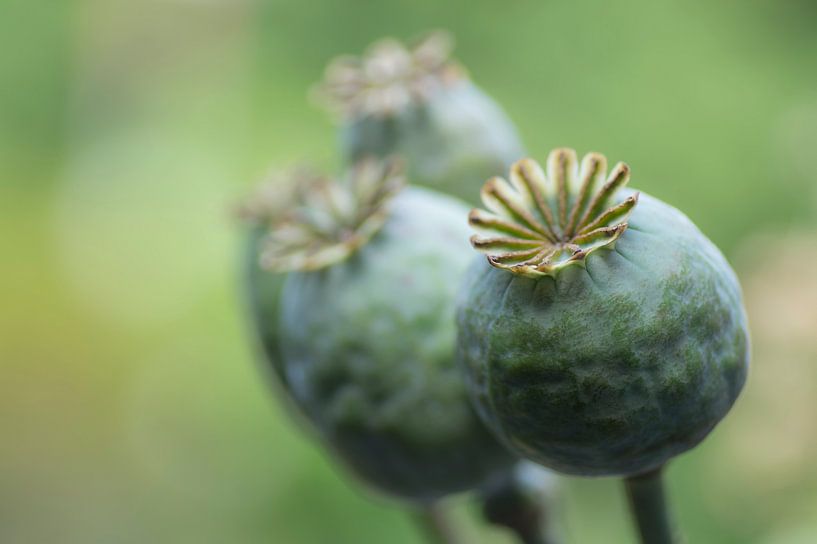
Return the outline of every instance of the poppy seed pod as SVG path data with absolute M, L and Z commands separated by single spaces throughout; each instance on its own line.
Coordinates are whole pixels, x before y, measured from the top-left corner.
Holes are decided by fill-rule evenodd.
M 471 257 L 467 229 L 461 220 L 466 208 L 456 200 L 421 188 L 403 187 L 402 176 L 393 162 L 364 161 L 357 164 L 343 181 L 325 179 L 312 185 L 270 230 L 261 244 L 261 265 L 275 273 L 287 273 L 275 312 L 257 312 L 254 317 L 272 322 L 258 324 L 261 330 L 276 326 L 274 353 L 279 357 L 279 373 L 290 397 L 316 429 L 324 443 L 363 481 L 381 492 L 415 503 L 427 503 L 451 493 L 472 489 L 513 464 L 514 458 L 493 437 L 472 410 L 455 357 L 454 299 L 463 273 Z
M 739 283 L 724 257 L 684 214 L 659 200 L 624 189 L 630 169 L 620 162 L 607 178 L 605 157 L 591 152 L 578 166 L 575 151 L 560 148 L 549 155 L 546 174 L 534 160 L 521 160 L 511 168 L 510 183 L 498 178 L 487 181 L 481 194 L 488 211 L 472 210 L 469 221 L 476 231 L 471 244 L 488 257 L 474 260 L 458 300 L 458 357 L 467 375 L 469 391 L 483 420 L 515 453 L 565 473 L 589 476 L 640 474 L 659 468 L 670 458 L 696 446 L 728 412 L 743 386 L 748 370 L 749 340 Z
M 422 184 L 476 203 L 481 185 L 485 178 L 505 172 L 512 162 L 524 155 L 514 126 L 497 104 L 470 81 L 462 68 L 449 58 L 453 42 L 446 33 L 436 31 L 410 49 L 393 39 L 386 39 L 372 45 L 363 57 L 340 57 L 329 64 L 324 81 L 318 89 L 318 95 L 326 105 L 340 116 L 340 143 L 343 154 L 351 162 L 370 155 L 383 157 L 397 153 L 406 159 L 411 182 Z
M 270 370 L 276 386 L 285 385 L 286 378 L 281 361 L 278 319 L 280 298 L 286 274 L 269 270 L 262 266 L 260 256 L 265 246 L 270 229 L 289 216 L 293 202 L 303 200 L 310 189 L 324 183 L 323 178 L 309 168 L 301 167 L 288 171 L 275 173 L 255 190 L 235 211 L 239 220 L 247 226 L 242 249 L 242 293 L 249 315 L 249 323 L 254 332 L 260 357 L 265 363 L 265 368 Z

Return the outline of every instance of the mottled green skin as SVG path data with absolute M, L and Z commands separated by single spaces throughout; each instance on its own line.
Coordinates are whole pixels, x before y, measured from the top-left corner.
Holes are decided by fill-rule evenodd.
M 498 105 L 470 82 L 464 81 L 435 93 L 426 103 L 408 108 L 392 117 L 367 117 L 357 118 L 343 125 L 340 132 L 341 148 L 345 157 L 351 162 L 368 155 L 383 156 L 398 154 L 407 159 L 409 180 L 413 183 L 423 185 L 457 196 L 473 204 L 478 203 L 480 187 L 488 178 L 506 173 L 511 164 L 525 155 L 514 126 Z
M 584 266 L 570 266 L 551 277 L 530 279 L 490 267 L 481 256 L 472 265 L 458 303 L 458 356 L 468 378 L 469 390 L 483 420 L 518 454 L 565 473 L 592 476 L 637 474 L 660 466 L 672 457 L 697 445 L 727 413 L 743 386 L 748 370 L 749 340 L 739 284 L 731 268 L 716 247 L 679 211 L 643 193 L 629 221 L 630 225 L 613 249 L 603 249 L 589 255 Z
M 470 407 L 461 372 L 456 365 L 454 303 L 460 280 L 473 254 L 467 243 L 466 207 L 448 197 L 415 187 L 402 191 L 392 203 L 390 218 L 372 241 L 347 260 L 323 270 L 289 274 L 281 299 L 280 339 L 284 370 L 290 393 L 329 445 L 362 480 L 384 493 L 415 502 L 431 501 L 448 494 L 477 487 L 497 470 L 511 465 L 510 453 L 495 440 Z

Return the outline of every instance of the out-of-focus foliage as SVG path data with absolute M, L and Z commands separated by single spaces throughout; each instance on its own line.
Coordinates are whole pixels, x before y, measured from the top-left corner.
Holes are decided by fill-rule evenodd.
M 305 98 L 329 57 L 358 51 L 383 34 L 407 38 L 432 28 L 448 28 L 458 37 L 457 55 L 518 124 L 530 152 L 538 158 L 555 145 L 597 150 L 633 166 L 632 184 L 681 208 L 729 255 L 744 282 L 755 344 L 748 390 L 724 423 L 701 447 L 672 463 L 668 482 L 689 542 L 786 544 L 817 541 L 817 424 L 814 420 L 817 379 L 817 221 L 817 69 L 817 6 L 808 0 L 557 2 L 553 1 L 297 0 L 1 0 L 0 5 L 0 364 L 0 542 L 137 542 L 416 543 L 419 535 L 399 511 L 361 495 L 272 399 L 254 363 L 237 297 L 238 234 L 225 209 L 270 168 L 309 158 L 336 165 L 335 136 L 327 117 Z M 629 542 L 632 538 L 618 483 L 607 480 L 570 480 L 558 516 L 569 542 Z M 457 519 L 473 542 L 509 542 L 499 531 L 469 527 L 472 512 L 462 505 Z

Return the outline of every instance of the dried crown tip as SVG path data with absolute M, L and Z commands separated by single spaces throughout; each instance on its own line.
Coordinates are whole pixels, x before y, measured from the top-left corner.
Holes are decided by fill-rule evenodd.
M 271 224 L 284 218 L 291 203 L 310 188 L 327 182 L 325 177 L 308 165 L 301 165 L 288 169 L 272 172 L 265 180 L 258 184 L 249 195 L 233 207 L 233 215 L 240 221 L 254 225 Z
M 615 204 L 615 194 L 629 181 L 629 166 L 619 162 L 607 177 L 607 159 L 599 153 L 588 153 L 578 165 L 576 151 L 562 147 L 551 152 L 547 162 L 547 175 L 536 161 L 529 159 L 518 160 L 510 169 L 510 182 L 498 177 L 489 179 L 482 188 L 481 194 L 486 210 L 473 209 L 469 215 L 469 222 L 477 232 L 470 240 L 474 248 L 486 254 L 490 265 L 529 277 L 552 275 L 570 264 L 581 264 L 589 254 L 603 247 L 611 247 L 627 228 L 626 220 L 638 201 L 638 192 Z
M 371 115 L 380 116 L 392 116 L 412 104 L 424 102 L 438 89 L 465 78 L 464 72 L 450 57 L 454 42 L 447 32 L 437 31 L 429 34 L 410 48 L 393 38 L 385 38 L 371 45 L 361 57 L 347 56 L 338 57 L 327 66 L 324 80 L 316 89 L 315 97 L 329 109 L 347 117 Z
M 273 216 L 264 214 L 269 231 L 262 245 L 259 261 L 263 268 L 278 272 L 320 269 L 344 260 L 369 241 L 380 229 L 388 217 L 388 204 L 404 185 L 402 161 L 394 159 L 379 160 L 365 159 L 355 164 L 342 179 L 338 180 L 323 176 L 304 179 L 285 179 L 282 190 L 278 191 L 275 205 L 280 212 Z

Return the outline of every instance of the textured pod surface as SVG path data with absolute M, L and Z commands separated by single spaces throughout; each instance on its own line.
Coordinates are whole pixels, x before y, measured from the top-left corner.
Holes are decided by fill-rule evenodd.
M 577 475 L 630 475 L 659 467 L 672 457 L 697 445 L 729 410 L 741 390 L 747 374 L 749 353 L 747 325 L 737 278 L 720 252 L 680 211 L 644 194 L 629 218 L 629 226 L 613 247 L 590 254 L 581 266 L 570 266 L 549 277 L 529 278 L 489 266 L 484 257 L 475 258 L 458 302 L 458 354 L 469 380 L 469 390 L 484 421 L 516 452 L 551 468 Z M 621 202 L 633 193 L 623 191 L 616 199 Z
M 360 478 L 379 490 L 404 499 L 426 501 L 479 485 L 495 471 L 511 464 L 510 456 L 481 423 L 468 402 L 462 376 L 455 363 L 455 340 L 454 301 L 463 273 L 472 256 L 464 218 L 467 210 L 454 200 L 419 188 L 404 189 L 391 203 L 390 217 L 370 242 L 346 260 L 319 271 L 291 273 L 284 286 L 281 303 L 280 333 L 283 368 L 291 394 L 328 444 Z
M 463 80 L 434 92 L 425 102 L 411 105 L 389 116 L 371 115 L 352 117 L 342 125 L 340 131 L 341 147 L 345 156 L 351 161 L 370 155 L 384 157 L 394 153 L 403 156 L 408 166 L 408 176 L 413 182 L 458 196 L 474 204 L 478 200 L 480 187 L 487 178 L 504 173 L 513 162 L 521 158 L 524 152 L 513 124 L 497 104 L 469 81 Z

